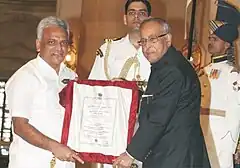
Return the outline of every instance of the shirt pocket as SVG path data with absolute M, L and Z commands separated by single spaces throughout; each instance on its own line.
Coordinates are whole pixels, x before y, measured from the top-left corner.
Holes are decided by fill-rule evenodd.
M 149 108 L 149 107 L 152 103 L 153 95 L 149 94 L 143 94 L 141 98 L 140 105 L 140 113 L 148 108 Z

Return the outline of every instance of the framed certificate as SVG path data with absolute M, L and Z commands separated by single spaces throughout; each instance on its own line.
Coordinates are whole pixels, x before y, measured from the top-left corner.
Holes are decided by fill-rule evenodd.
M 130 142 L 134 132 L 134 128 L 136 120 L 136 116 L 138 108 L 139 96 L 138 88 L 136 82 L 128 81 L 115 81 L 83 80 L 77 81 L 70 81 L 64 89 L 64 98 L 65 114 L 63 126 L 61 142 L 67 145 L 79 153 L 83 160 L 89 162 L 106 163 L 111 164 L 115 158 L 125 151 L 128 143 Z

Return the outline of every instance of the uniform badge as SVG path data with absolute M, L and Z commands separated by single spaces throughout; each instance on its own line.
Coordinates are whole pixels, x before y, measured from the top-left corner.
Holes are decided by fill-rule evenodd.
M 216 69 L 212 69 L 210 73 L 209 78 L 214 79 L 218 79 L 220 75 L 221 71 L 222 70 Z
M 64 79 L 61 81 L 63 84 L 67 84 L 70 80 L 71 79 Z
M 103 57 L 103 53 L 102 53 L 101 49 L 99 49 L 96 51 L 96 55 L 102 57 Z
M 237 92 L 240 90 L 240 81 L 237 81 L 233 82 L 233 90 Z

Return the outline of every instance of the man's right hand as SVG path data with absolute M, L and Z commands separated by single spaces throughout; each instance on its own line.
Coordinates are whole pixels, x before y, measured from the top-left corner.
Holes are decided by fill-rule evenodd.
M 52 144 L 52 150 L 51 150 L 54 156 L 60 160 L 63 161 L 68 161 L 73 162 L 77 161 L 83 164 L 84 164 L 84 162 L 80 157 L 77 152 L 76 152 L 68 147 L 62 144 L 56 142 L 53 146 Z

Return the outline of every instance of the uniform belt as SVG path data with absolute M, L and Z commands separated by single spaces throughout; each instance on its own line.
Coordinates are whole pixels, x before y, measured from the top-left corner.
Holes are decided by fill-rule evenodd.
M 201 108 L 200 114 L 203 115 L 209 115 L 218 116 L 225 117 L 226 116 L 225 112 L 226 113 L 224 110 L 214 109 L 205 108 Z

